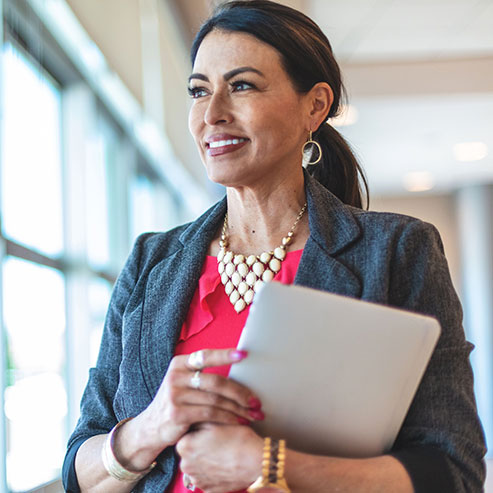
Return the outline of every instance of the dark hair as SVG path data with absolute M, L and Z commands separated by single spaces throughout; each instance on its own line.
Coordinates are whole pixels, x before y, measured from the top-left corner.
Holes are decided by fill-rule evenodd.
M 345 91 L 342 83 L 340 69 L 334 57 L 330 43 L 317 24 L 299 11 L 268 0 L 237 0 L 226 2 L 217 7 L 211 17 L 202 25 L 193 42 L 191 50 L 191 60 L 193 65 L 199 48 L 206 35 L 215 29 L 234 32 L 244 32 L 252 35 L 275 48 L 280 54 L 283 65 L 296 90 L 302 93 L 308 92 L 318 82 L 327 82 L 334 93 L 334 100 L 326 118 L 335 117 L 340 109 L 341 99 L 345 99 Z M 368 204 L 368 186 L 361 167 L 345 139 L 330 125 L 324 121 L 312 136 L 321 145 L 323 156 L 319 164 L 308 167 L 308 172 L 346 204 L 362 208 L 362 193 L 359 176 L 364 186 Z

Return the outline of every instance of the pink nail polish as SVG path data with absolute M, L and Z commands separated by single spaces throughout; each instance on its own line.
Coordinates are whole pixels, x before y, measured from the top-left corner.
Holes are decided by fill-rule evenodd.
M 234 350 L 230 352 L 230 357 L 232 360 L 239 361 L 247 357 L 248 353 L 247 351 L 241 350 Z
M 248 407 L 253 410 L 260 410 L 262 406 L 261 402 L 258 398 L 252 397 L 248 400 Z
M 249 411 L 248 412 L 249 416 L 256 420 L 261 421 L 265 419 L 265 416 L 263 412 L 258 410 L 251 410 Z
M 251 422 L 247 419 L 242 417 L 238 417 L 238 423 L 242 425 L 249 425 L 250 423 Z

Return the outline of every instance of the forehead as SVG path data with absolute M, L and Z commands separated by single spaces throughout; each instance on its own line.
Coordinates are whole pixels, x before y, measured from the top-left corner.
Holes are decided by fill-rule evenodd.
M 223 73 L 241 66 L 251 66 L 260 70 L 265 74 L 282 71 L 281 58 L 277 50 L 268 44 L 263 42 L 251 35 L 246 33 L 242 33 L 213 30 L 203 40 L 198 50 L 193 69 L 194 72 L 206 73 L 216 71 Z

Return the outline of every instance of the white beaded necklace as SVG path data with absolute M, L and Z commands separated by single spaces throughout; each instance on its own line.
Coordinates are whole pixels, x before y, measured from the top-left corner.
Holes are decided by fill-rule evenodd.
M 307 207 L 306 202 L 299 213 L 291 229 L 283 239 L 281 245 L 269 252 L 264 252 L 259 255 L 253 255 L 245 256 L 226 249 L 229 244 L 227 232 L 228 226 L 228 215 L 226 214 L 219 243 L 220 249 L 217 256 L 218 270 L 227 295 L 236 312 L 239 313 L 252 303 L 255 294 L 264 282 L 270 282 L 281 268 L 282 262 L 286 256 L 287 246 L 291 243 L 295 228 L 302 217 Z

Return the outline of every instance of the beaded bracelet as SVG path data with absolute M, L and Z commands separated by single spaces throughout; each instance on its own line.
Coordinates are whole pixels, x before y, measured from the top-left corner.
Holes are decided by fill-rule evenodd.
M 262 474 L 247 490 L 248 493 L 253 493 L 265 488 L 275 488 L 280 492 L 291 493 L 284 476 L 284 472 L 286 453 L 285 440 L 278 440 L 267 437 L 264 440 L 262 468 Z
M 122 466 L 118 461 L 115 456 L 113 448 L 114 437 L 117 430 L 124 424 L 134 418 L 126 418 L 118 423 L 110 432 L 107 437 L 103 446 L 101 453 L 103 463 L 106 470 L 111 477 L 120 481 L 126 481 L 131 482 L 138 481 L 146 475 L 156 466 L 156 462 L 153 462 L 146 470 L 138 472 L 131 471 Z

